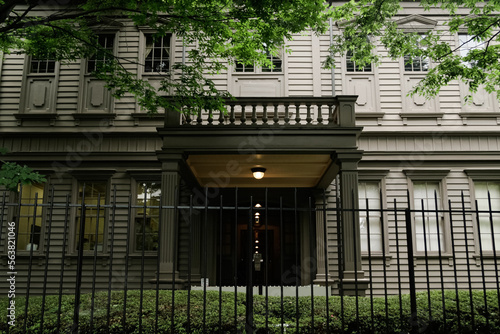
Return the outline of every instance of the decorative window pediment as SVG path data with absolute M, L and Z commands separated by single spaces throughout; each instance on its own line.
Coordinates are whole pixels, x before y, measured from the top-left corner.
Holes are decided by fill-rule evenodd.
M 404 30 L 408 32 L 425 32 L 434 29 L 437 24 L 437 21 L 420 15 L 413 14 L 396 21 L 396 24 L 398 24 L 399 28 Z

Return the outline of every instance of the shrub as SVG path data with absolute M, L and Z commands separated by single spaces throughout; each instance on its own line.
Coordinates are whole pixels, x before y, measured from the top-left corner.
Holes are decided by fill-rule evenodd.
M 328 299 L 328 315 L 326 311 L 326 297 L 316 296 L 313 304 L 310 297 L 284 297 L 282 305 L 280 297 L 270 297 L 266 300 L 263 296 L 254 296 L 253 307 L 254 311 L 253 324 L 256 333 L 281 333 L 281 326 L 286 326 L 286 333 L 327 333 L 327 327 L 331 333 L 343 332 L 350 333 L 409 333 L 412 323 L 417 324 L 419 333 L 500 333 L 500 317 L 497 291 L 472 291 L 459 291 L 457 300 L 455 291 L 417 292 L 417 315 L 410 316 L 410 299 L 408 295 L 397 296 L 379 297 L 345 297 L 333 296 Z M 234 293 L 224 291 L 221 295 L 216 291 L 174 291 L 158 291 L 158 305 L 156 301 L 156 291 L 143 290 L 142 313 L 140 291 L 127 291 L 127 302 L 124 306 L 124 291 L 112 291 L 108 306 L 108 292 L 97 292 L 92 302 L 90 293 L 82 295 L 79 313 L 79 333 L 139 333 L 140 329 L 145 333 L 189 333 L 215 332 L 226 333 L 245 333 L 245 322 L 246 302 L 244 294 L 238 294 L 235 313 Z M 30 297 L 27 314 L 25 314 L 25 298 L 16 296 L 16 325 L 9 328 L 9 333 L 39 333 L 43 325 L 43 333 L 71 333 L 74 309 L 74 296 L 63 295 L 59 324 L 57 319 L 59 296 L 46 296 L 44 307 L 44 316 L 42 325 L 42 296 Z M 0 320 L 0 331 L 5 332 L 8 326 L 6 314 Z M 9 300 L 4 298 L 0 300 L 0 308 L 6 311 Z M 443 312 L 443 295 L 445 308 Z M 188 293 L 190 302 L 188 306 Z

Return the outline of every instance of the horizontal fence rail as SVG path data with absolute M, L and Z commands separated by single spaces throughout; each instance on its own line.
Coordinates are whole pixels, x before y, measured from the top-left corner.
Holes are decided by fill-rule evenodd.
M 432 209 L 440 206 L 415 201 L 380 203 L 360 202 L 360 208 L 344 208 L 327 196 L 307 196 L 295 188 L 280 194 L 262 188 L 257 195 L 250 195 L 237 189 L 216 196 L 207 188 L 202 196 L 177 190 L 173 204 L 166 206 L 161 194 L 156 205 L 146 193 L 140 202 L 130 195 L 127 202 L 118 201 L 116 187 L 107 200 L 71 202 L 69 194 L 63 200 L 53 201 L 54 190 L 50 191 L 45 202 L 39 201 L 37 194 L 32 204 L 9 200 L 8 192 L 0 199 L 0 238 L 2 283 L 0 331 L 14 333 L 132 333 L 424 333 L 500 333 L 500 281 L 498 257 L 499 211 L 493 210 L 491 203 L 486 210 L 466 208 L 464 199 L 459 203 L 447 202 L 447 209 Z M 344 240 L 343 235 L 348 228 L 358 232 L 355 240 Z M 30 224 L 29 236 L 20 229 L 22 219 Z M 22 250 L 16 247 L 22 239 L 29 241 Z

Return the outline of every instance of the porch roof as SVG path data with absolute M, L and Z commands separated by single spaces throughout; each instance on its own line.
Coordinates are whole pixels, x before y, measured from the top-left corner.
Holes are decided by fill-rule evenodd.
M 196 120 L 188 119 L 179 120 L 179 115 L 172 112 L 167 112 L 164 127 L 157 129 L 163 140 L 162 151 L 157 153 L 161 161 L 182 160 L 183 165 L 201 186 L 218 187 L 327 187 L 341 169 L 339 154 L 350 155 L 359 160 L 361 153 L 357 148 L 357 139 L 363 128 L 355 126 L 354 107 L 356 96 L 338 96 L 334 97 L 242 98 L 235 101 L 228 101 L 228 113 L 217 112 L 215 117 L 211 110 L 196 116 Z M 266 167 L 266 176 L 260 180 L 253 179 L 251 167 Z

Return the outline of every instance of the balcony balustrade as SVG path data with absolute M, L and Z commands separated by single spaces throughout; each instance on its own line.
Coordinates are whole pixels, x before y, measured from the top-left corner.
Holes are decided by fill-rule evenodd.
M 165 127 L 180 125 L 185 126 L 298 126 L 306 126 L 351 127 L 355 126 L 354 107 L 356 96 L 339 96 L 335 97 L 244 97 L 226 100 L 226 110 L 203 110 L 194 115 L 188 114 L 184 115 L 179 123 L 178 114 L 166 112 Z

